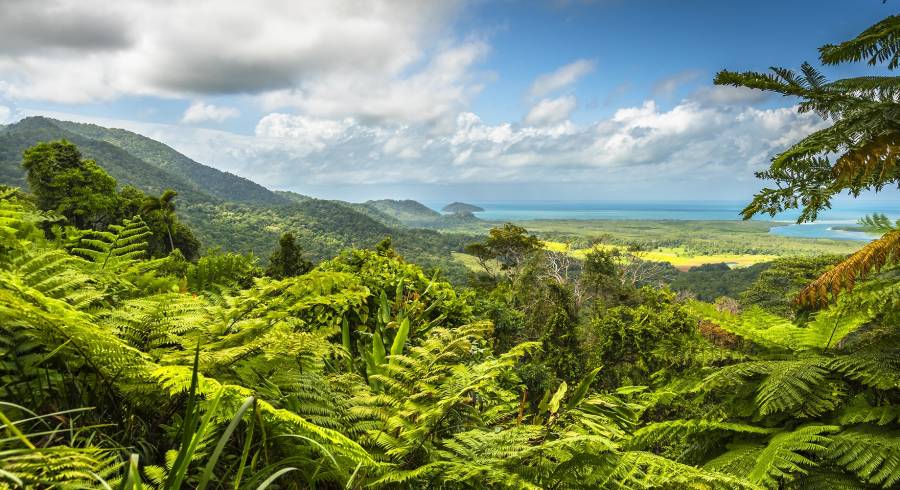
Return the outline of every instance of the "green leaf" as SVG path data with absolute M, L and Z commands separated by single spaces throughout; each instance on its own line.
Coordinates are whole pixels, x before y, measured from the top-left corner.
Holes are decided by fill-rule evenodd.
M 560 407 L 561 400 L 563 399 L 568 388 L 567 384 L 564 380 L 560 385 L 556 392 L 549 401 L 548 406 L 549 413 L 553 414 L 557 413 Z
M 401 322 L 392 344 L 390 352 L 392 356 L 402 354 L 404 346 L 408 337 L 410 326 L 409 318 L 404 318 Z
M 586 395 L 597 374 L 599 373 L 603 366 L 598 366 L 584 377 L 577 387 L 567 405 L 567 409 L 572 409 L 579 405 Z
M 384 344 L 381 337 L 380 333 L 376 332 L 373 336 L 372 356 L 376 367 L 385 364 L 386 353 Z

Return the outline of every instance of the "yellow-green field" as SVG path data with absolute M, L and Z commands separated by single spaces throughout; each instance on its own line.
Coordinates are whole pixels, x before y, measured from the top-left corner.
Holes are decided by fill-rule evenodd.
M 764 254 L 693 254 L 681 247 L 660 247 L 653 250 L 640 252 L 639 256 L 644 260 L 659 262 L 667 262 L 680 269 L 687 269 L 704 264 L 717 263 L 726 263 L 733 267 L 744 267 L 758 263 L 770 261 L 779 257 L 778 255 Z M 583 258 L 592 248 L 582 248 L 572 249 L 567 243 L 551 241 L 544 241 L 544 247 L 548 250 L 560 252 L 566 252 L 577 258 Z M 594 247 L 610 250 L 617 249 L 623 252 L 628 248 L 620 245 L 598 245 Z
M 661 247 L 655 250 L 639 252 L 639 256 L 644 260 L 659 262 L 667 262 L 680 269 L 687 269 L 704 264 L 717 263 L 726 263 L 733 267 L 745 267 L 758 263 L 770 261 L 779 257 L 778 255 L 756 254 L 692 254 L 680 247 Z M 543 241 L 544 249 L 559 252 L 566 252 L 576 258 L 583 259 L 585 255 L 592 248 L 571 248 L 567 243 L 551 241 Z M 624 252 L 628 248 L 620 245 L 598 245 L 594 247 L 609 250 L 617 249 Z
M 748 266 L 777 259 L 780 255 L 764 254 L 692 254 L 679 247 L 661 247 L 651 251 L 645 251 L 638 253 L 641 259 L 649 261 L 671 263 L 674 267 L 684 270 L 704 264 L 719 263 L 725 263 L 734 268 Z M 544 249 L 559 252 L 565 252 L 578 259 L 583 259 L 592 248 L 571 248 L 567 243 L 552 241 L 543 241 Z M 481 267 L 476 258 L 465 253 L 453 252 L 453 258 L 471 271 L 480 271 Z M 594 247 L 609 250 L 617 249 L 624 252 L 628 248 L 620 245 L 598 245 Z
M 639 245 L 644 251 L 639 254 L 644 260 L 666 262 L 682 270 L 709 263 L 726 263 L 733 267 L 744 267 L 786 256 L 799 255 L 809 256 L 826 254 L 845 255 L 857 250 L 864 243 L 844 240 L 799 238 L 774 235 L 768 231 L 779 224 L 765 221 L 713 221 L 641 220 L 620 221 L 608 220 L 535 220 L 516 223 L 542 239 L 546 249 L 570 254 L 581 259 L 594 245 L 610 249 L 627 250 L 631 244 Z M 490 227 L 503 225 L 497 222 L 485 222 L 478 225 L 445 230 L 483 235 Z M 470 269 L 478 269 L 479 265 L 474 258 L 457 252 L 455 259 Z

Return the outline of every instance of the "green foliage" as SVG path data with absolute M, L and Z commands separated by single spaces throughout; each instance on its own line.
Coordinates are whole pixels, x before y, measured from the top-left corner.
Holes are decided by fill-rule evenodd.
M 742 212 L 746 220 L 759 213 L 774 215 L 786 209 L 803 208 L 797 222 L 814 221 L 821 210 L 829 208 L 833 197 L 845 192 L 857 197 L 864 191 L 879 192 L 900 182 L 900 166 L 896 155 L 900 140 L 896 118 L 899 78 L 895 76 L 870 76 L 829 81 L 810 64 L 804 63 L 799 74 L 785 68 L 772 68 L 772 74 L 721 72 L 716 76 L 716 83 L 772 91 L 801 98 L 798 108 L 800 112 L 814 112 L 822 118 L 832 120 L 833 124 L 809 135 L 774 157 L 768 170 L 756 173 L 758 177 L 776 182 L 776 188 L 764 188 Z M 900 259 L 900 232 L 889 227 L 883 237 L 867 245 L 804 289 L 797 298 L 799 303 L 816 306 L 843 291 L 852 289 L 857 280 Z M 822 46 L 819 59 L 826 64 L 839 64 L 867 59 L 871 66 L 888 60 L 888 70 L 897 69 L 898 45 L 896 41 L 900 26 L 897 16 L 890 16 L 843 44 Z
M 718 264 L 707 264 L 691 268 L 687 271 L 677 274 L 669 283 L 669 287 L 674 291 L 690 293 L 698 299 L 704 301 L 713 301 L 721 296 L 736 297 L 754 285 L 760 276 L 772 267 L 773 263 L 765 263 L 757 264 L 747 267 L 733 269 L 726 264 L 720 263 Z
M 65 216 L 70 223 L 79 228 L 101 228 L 113 221 L 116 213 L 116 181 L 111 177 L 92 160 L 82 160 L 81 154 L 73 144 L 64 140 L 48 143 L 41 143 L 25 151 L 23 156 L 22 165 L 26 170 L 28 183 L 41 209 L 53 211 Z
M 347 204 L 280 195 L 285 207 L 264 209 L 197 199 L 199 191 L 174 187 L 186 201 L 177 212 L 209 214 L 203 228 L 248 244 L 293 230 L 271 262 L 281 273 L 265 278 L 251 256 L 216 251 L 192 263 L 180 242 L 172 191 L 151 201 L 134 187 L 117 194 L 129 217 L 89 230 L 61 225 L 58 215 L 39 211 L 28 194 L 0 189 L 0 401 L 0 417 L 0 487 L 209 488 L 568 488 L 889 488 L 897 485 L 900 431 L 900 283 L 897 270 L 887 268 L 821 310 L 787 317 L 787 299 L 825 260 L 782 261 L 763 272 L 741 301 L 682 302 L 669 290 L 633 287 L 647 278 L 601 246 L 579 259 L 542 249 L 537 238 L 513 224 L 497 229 L 477 247 L 507 272 L 476 290 L 461 291 L 409 261 L 408 251 L 427 253 L 464 242 L 462 237 L 383 226 L 383 217 Z M 70 130 L 128 147 L 161 164 L 168 150 L 118 132 L 77 125 Z M 319 259 L 335 247 L 348 249 L 311 269 L 299 259 L 301 246 Z M 191 166 L 182 160 L 170 176 L 191 177 Z M 721 268 L 706 267 L 698 272 L 727 275 Z M 806 84 L 820 83 L 811 71 Z M 299 263 L 305 274 L 289 273 Z
M 279 247 L 272 255 L 269 260 L 269 266 L 266 270 L 267 275 L 274 278 L 279 279 L 301 275 L 306 273 L 312 269 L 312 263 L 304 257 L 301 249 L 296 245 L 294 235 L 286 232 L 281 238 L 279 242 Z
M 540 241 L 533 235 L 529 234 L 526 229 L 507 222 L 503 227 L 491 229 L 487 238 L 484 242 L 472 243 L 465 247 L 466 253 L 475 256 L 487 274 L 491 276 L 496 280 L 500 271 L 495 270 L 489 265 L 492 260 L 500 265 L 500 270 L 515 273 L 526 261 L 529 257 L 541 247 Z
M 827 255 L 812 257 L 791 257 L 774 260 L 767 269 L 760 273 L 759 277 L 738 296 L 743 307 L 757 306 L 776 314 L 783 316 L 791 316 L 794 309 L 793 300 L 797 293 L 811 281 L 841 260 L 841 256 Z
M 257 259 L 250 254 L 243 255 L 232 253 L 224 253 L 218 250 L 212 250 L 199 259 L 196 264 L 192 264 L 186 271 L 187 288 L 195 291 L 208 290 L 215 286 L 226 287 L 249 287 L 252 283 L 252 278 L 261 276 L 262 272 L 256 265 Z
M 596 309 L 585 334 L 585 351 L 592 355 L 588 365 L 605 365 L 600 375 L 603 386 L 609 388 L 625 385 L 645 385 L 649 383 L 651 375 L 662 369 L 677 369 L 690 364 L 693 346 L 700 341 L 696 328 L 696 320 L 685 307 L 677 303 L 672 293 L 644 288 L 639 292 L 640 298 L 638 304 Z
M 864 231 L 881 234 L 900 228 L 900 220 L 894 221 L 892 222 L 885 214 L 879 213 L 872 213 L 874 214 L 865 216 L 859 220 L 859 224 Z

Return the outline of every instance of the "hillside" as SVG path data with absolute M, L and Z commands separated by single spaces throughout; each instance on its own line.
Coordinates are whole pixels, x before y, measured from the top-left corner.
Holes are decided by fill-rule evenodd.
M 54 125 L 68 131 L 96 141 L 102 141 L 113 145 L 172 176 L 180 178 L 195 185 L 204 192 L 216 198 L 228 201 L 265 204 L 284 203 L 284 198 L 264 187 L 248 179 L 201 164 L 191 159 L 160 142 L 126 130 L 105 128 L 97 125 L 60 121 L 51 121 Z
M 370 200 L 363 204 L 378 210 L 404 223 L 423 222 L 433 221 L 440 218 L 441 214 L 416 201 L 412 200 L 400 200 L 385 199 L 381 200 Z
M 404 225 L 410 227 L 441 229 L 450 229 L 469 224 L 482 223 L 479 219 L 470 213 L 464 213 L 442 214 L 414 200 L 397 200 L 385 199 L 381 200 L 366 201 L 363 205 Z
M 60 121 L 43 117 L 30 117 L 0 130 L 0 178 L 2 182 L 20 186 L 25 186 L 24 171 L 21 167 L 22 151 L 38 142 L 65 139 L 77 145 L 84 156 L 95 160 L 121 184 L 130 184 L 152 194 L 158 194 L 168 188 L 178 191 L 182 201 L 191 203 L 224 201 L 267 204 L 284 203 L 288 200 L 251 181 L 198 163 L 163 144 L 135 133 L 120 129 L 110 129 L 95 125 Z
M 469 214 L 477 212 L 481 212 L 485 211 L 483 208 L 475 205 L 459 202 L 453 202 L 443 207 L 442 211 L 446 213 L 461 214 Z
M 371 206 L 316 199 L 291 192 L 269 190 L 247 179 L 203 165 L 154 140 L 126 130 L 105 128 L 96 125 L 67 122 L 41 117 L 30 117 L 12 125 L 0 127 L 0 184 L 27 188 L 21 162 L 22 152 L 38 142 L 65 139 L 77 145 L 85 158 L 93 159 L 116 179 L 119 185 L 131 185 L 156 196 L 166 189 L 174 189 L 179 193 L 176 203 L 179 217 L 192 228 L 204 247 L 244 253 L 251 252 L 265 261 L 275 246 L 281 233 L 293 232 L 299 243 L 314 260 L 323 260 L 348 247 L 371 247 L 387 236 L 391 236 L 397 250 L 406 258 L 427 268 L 438 267 L 455 280 L 461 281 L 465 276 L 465 269 L 451 259 L 450 252 L 462 248 L 470 237 L 409 228 L 395 218 Z

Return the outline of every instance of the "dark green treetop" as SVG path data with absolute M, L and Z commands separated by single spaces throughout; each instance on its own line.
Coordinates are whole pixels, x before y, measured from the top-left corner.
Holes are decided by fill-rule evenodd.
M 66 217 L 71 224 L 80 228 L 94 228 L 103 227 L 114 221 L 117 211 L 116 181 L 92 160 L 83 160 L 80 153 L 74 144 L 63 140 L 47 143 L 40 143 L 24 152 L 22 163 L 27 172 L 27 180 L 40 208 L 57 212 Z
M 266 271 L 266 275 L 279 279 L 297 276 L 307 273 L 312 269 L 312 263 L 304 257 L 302 249 L 298 246 L 292 233 L 284 233 L 279 242 L 279 248 L 271 255 L 269 266 Z

